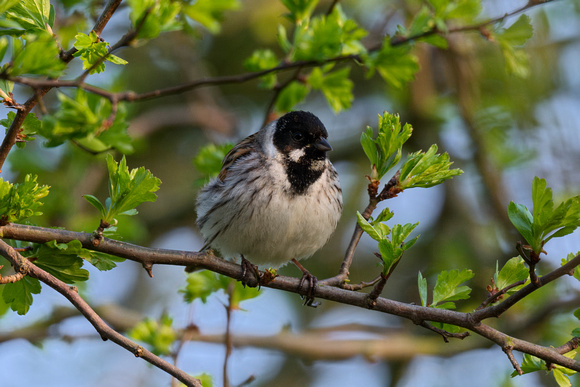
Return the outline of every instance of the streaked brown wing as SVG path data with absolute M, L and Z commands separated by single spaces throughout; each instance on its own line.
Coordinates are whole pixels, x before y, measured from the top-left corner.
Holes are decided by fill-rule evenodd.
M 222 163 L 222 167 L 218 177 L 223 183 L 229 171 L 229 168 L 235 163 L 237 159 L 257 149 L 256 140 L 257 132 L 244 139 L 239 143 L 231 149 L 225 157 Z

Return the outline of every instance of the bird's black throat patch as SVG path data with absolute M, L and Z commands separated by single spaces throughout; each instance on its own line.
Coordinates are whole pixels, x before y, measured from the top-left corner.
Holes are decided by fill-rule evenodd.
M 288 180 L 291 186 L 291 195 L 302 195 L 306 194 L 310 186 L 316 182 L 321 176 L 325 169 L 326 168 L 313 169 L 313 159 L 301 159 L 298 163 L 289 159 L 286 159 L 286 172 Z

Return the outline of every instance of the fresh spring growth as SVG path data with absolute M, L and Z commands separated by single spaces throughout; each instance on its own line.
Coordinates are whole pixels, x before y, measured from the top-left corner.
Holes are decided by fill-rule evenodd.
M 183 294 L 184 302 L 191 303 L 199 298 L 205 304 L 209 296 L 221 290 L 225 293 L 230 285 L 234 286 L 230 303 L 232 309 L 240 309 L 239 304 L 245 300 L 257 297 L 262 292 L 249 287 L 245 287 L 238 282 L 228 277 L 206 270 L 195 272 L 188 275 L 187 280 L 187 285 L 178 291 Z
M 37 176 L 29 174 L 25 176 L 24 182 L 15 184 L 4 181 L 0 177 L 0 224 L 14 223 L 33 216 L 43 215 L 39 210 L 43 204 L 40 200 L 48 195 L 50 187 L 45 185 L 40 186 L 37 182 Z
M 161 181 L 157 178 L 148 170 L 143 167 L 129 171 L 124 155 L 119 163 L 115 162 L 110 153 L 107 157 L 107 164 L 109 172 L 109 196 L 106 200 L 104 206 L 97 198 L 92 195 L 82 196 L 101 212 L 101 219 L 104 223 L 111 224 L 115 223 L 115 218 L 119 215 L 137 215 L 136 207 L 142 203 L 147 201 L 151 202 L 155 201 L 157 197 L 155 193 L 159 188 Z
M 428 188 L 440 184 L 446 180 L 463 173 L 462 169 L 449 169 L 452 163 L 449 159 L 448 153 L 441 154 L 437 154 L 438 147 L 434 143 L 427 152 L 420 151 L 410 154 L 407 160 L 403 165 L 401 169 L 401 173 L 399 179 L 399 186 L 402 190 L 415 187 Z
M 395 266 L 402 257 L 404 251 L 412 247 L 416 242 L 419 236 L 405 242 L 405 240 L 419 223 L 402 225 L 396 224 L 391 230 L 384 222 L 392 218 L 393 214 L 388 208 L 381 212 L 377 218 L 373 220 L 372 218 L 368 221 L 357 211 L 357 220 L 360 227 L 374 239 L 379 242 L 379 251 L 381 255 L 383 268 L 382 273 L 386 276 L 393 270 Z
M 120 65 L 124 65 L 128 63 L 127 61 L 115 55 L 109 53 L 107 42 L 101 40 L 94 31 L 91 31 L 89 35 L 82 33 L 78 33 L 75 37 L 74 47 L 78 50 L 73 56 L 80 57 L 83 63 L 83 70 L 91 69 L 89 74 L 100 73 L 105 70 L 105 60 L 112 63 Z
M 360 141 L 364 151 L 371 164 L 372 171 L 370 176 L 372 180 L 379 180 L 391 169 L 398 164 L 401 158 L 403 144 L 410 138 L 413 129 L 409 123 L 405 124 L 401 129 L 401 126 L 398 115 L 393 115 L 386 112 L 379 116 L 378 136 L 373 139 L 373 128 L 367 127 L 366 131 L 362 133 Z
M 572 233 L 576 228 L 580 226 L 580 195 L 571 198 L 561 203 L 556 208 L 554 205 L 552 189 L 548 187 L 545 179 L 535 177 L 533 181 L 532 192 L 532 199 L 533 209 L 531 213 L 524 205 L 511 202 L 508 207 L 508 215 L 510 220 L 516 229 L 520 232 L 527 242 L 534 254 L 539 256 L 543 250 L 543 246 L 551 239 L 557 237 L 561 237 Z
M 153 353 L 157 355 L 168 355 L 171 351 L 173 345 L 177 338 L 177 333 L 172 326 L 173 322 L 172 318 L 164 314 L 159 320 L 155 320 L 148 318 L 138 324 L 129 332 L 129 336 L 136 340 L 142 341 L 150 346 Z

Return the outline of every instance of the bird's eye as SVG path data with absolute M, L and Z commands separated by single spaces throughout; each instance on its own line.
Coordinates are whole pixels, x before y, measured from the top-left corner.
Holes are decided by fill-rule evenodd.
M 302 133 L 298 132 L 293 132 L 292 135 L 293 140 L 298 141 L 298 142 L 303 140 L 304 139 L 304 135 Z

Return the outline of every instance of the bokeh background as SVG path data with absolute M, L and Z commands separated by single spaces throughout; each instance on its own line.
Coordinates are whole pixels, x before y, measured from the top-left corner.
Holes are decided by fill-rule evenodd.
M 339 173 L 344 193 L 345 209 L 336 233 L 325 247 L 304 264 L 320 279 L 336 275 L 356 221 L 356 211 L 365 209 L 368 163 L 359 144 L 360 132 L 368 125 L 377 128 L 377 116 L 384 111 L 394 112 L 414 126 L 414 134 L 404 149 L 410 153 L 437 143 L 466 174 L 435 188 L 410 190 L 380 205 L 392 209 L 395 223 L 418 222 L 419 242 L 407 253 L 383 291 L 385 297 L 409 303 L 420 303 L 416 277 L 419 270 L 432 286 L 439 271 L 470 268 L 477 275 L 467 284 L 473 288 L 471 300 L 458 304 L 461 311 L 473 310 L 487 296 L 486 289 L 496 267 L 516 255 L 515 244 L 519 237 L 506 217 L 509 200 L 531 206 L 531 185 L 534 175 L 546 178 L 558 198 L 577 194 L 580 186 L 580 2 L 563 0 L 540 5 L 526 12 L 532 19 L 535 34 L 525 47 L 530 59 L 530 74 L 524 78 L 507 74 L 500 50 L 476 31 L 450 35 L 448 51 L 421 44 L 415 47 L 421 68 L 414 82 L 399 90 L 387 87 L 378 77 L 367 80 L 362 69 L 352 68 L 355 98 L 350 109 L 335 115 L 321 94 L 313 93 L 296 108 L 314 112 L 326 124 L 334 151 L 329 155 Z M 539 373 L 510 379 L 511 365 L 499 347 L 476 337 L 444 344 L 439 336 L 396 317 L 327 302 L 315 309 L 302 306 L 299 296 L 264 288 L 260 297 L 242 303 L 243 310 L 233 313 L 232 330 L 235 337 L 248 340 L 235 348 L 230 360 L 230 380 L 235 386 L 254 376 L 253 386 L 554 386 L 553 378 Z M 126 218 L 118 225 L 125 240 L 148 246 L 195 251 L 203 245 L 195 225 L 195 200 L 200 176 L 191 160 L 207 142 L 236 141 L 258 130 L 273 94 L 258 88 L 256 81 L 241 84 L 209 87 L 178 95 L 128 105 L 136 151 L 127 158 L 130 167 L 145 166 L 163 181 L 156 203 L 142 204 L 138 217 Z M 71 306 L 51 289 L 43 288 L 25 317 L 9 313 L 0 318 L 0 357 L 2 386 L 169 386 L 169 377 L 110 342 L 102 342 L 87 321 L 71 312 Z M 245 0 L 238 10 L 227 13 L 219 35 L 203 33 L 196 38 L 180 32 L 166 33 L 144 46 L 125 48 L 117 54 L 130 62 L 126 67 L 114 66 L 102 75 L 90 76 L 89 82 L 114 90 L 147 91 L 198 79 L 246 72 L 241 63 L 257 48 L 276 48 L 276 32 L 286 10 L 279 1 Z M 105 316 L 128 328 L 145 317 L 159 318 L 164 312 L 173 318 L 175 328 L 196 324 L 204 341 L 186 342 L 179 351 L 178 366 L 192 374 L 205 372 L 213 376 L 215 385 L 221 385 L 225 347 L 221 342 L 226 323 L 223 294 L 215 294 L 205 303 L 186 304 L 178 290 L 185 286 L 186 275 L 180 267 L 154 266 L 153 279 L 137 264 L 127 261 L 108 273 L 89 268 L 91 279 L 80 291 Z M 80 195 L 88 193 L 106 197 L 106 172 L 103 155 L 91 155 L 69 144 L 56 148 L 43 148 L 41 139 L 13 151 L 0 177 L 15 182 L 25 172 L 38 173 L 40 182 L 52 186 L 41 225 L 91 232 L 98 224 L 97 214 Z M 580 305 L 580 293 L 572 278 L 566 278 L 526 299 L 492 324 L 504 332 L 538 343 L 557 346 L 565 342 L 575 323 L 570 312 Z M 344 12 L 377 37 L 395 33 L 397 24 L 405 24 L 419 1 L 340 0 Z M 352 283 L 373 279 L 378 273 L 375 242 L 363 236 L 350 271 Z M 543 273 L 559 265 L 566 254 L 580 250 L 580 238 L 577 233 L 546 245 L 547 255 L 538 269 Z M 485 0 L 481 20 L 499 16 L 525 5 L 527 1 Z M 102 36 L 113 43 L 128 30 L 128 8 L 121 7 Z M 352 357 L 324 354 L 322 339 L 345 344 Z M 76 5 L 100 11 L 102 2 L 81 2 Z M 296 267 L 282 267 L 280 274 L 300 276 Z M 30 91 L 17 87 L 15 97 L 22 101 Z M 318 8 L 322 13 L 331 3 L 321 0 Z M 9 109 L 0 108 L 0 119 L 5 117 Z M 73 61 L 71 73 L 81 70 Z M 14 339 L 18 332 L 29 339 Z M 44 100 L 50 106 L 53 93 Z M 73 16 L 73 11 L 56 17 Z M 516 17 L 506 20 L 508 27 Z

